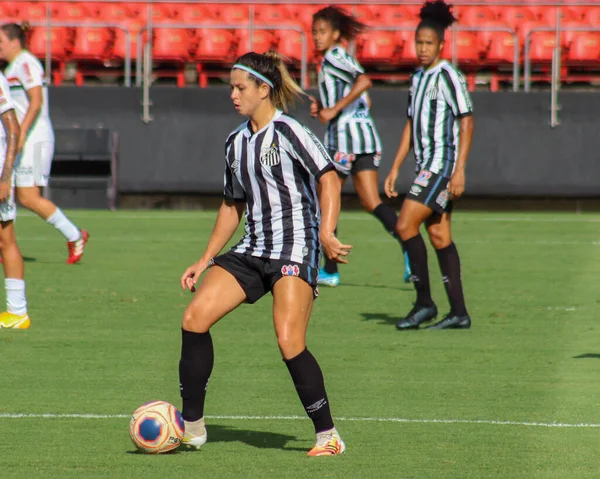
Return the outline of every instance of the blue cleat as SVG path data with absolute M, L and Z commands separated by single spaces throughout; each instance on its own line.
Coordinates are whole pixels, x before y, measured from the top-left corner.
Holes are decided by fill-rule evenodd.
M 330 274 L 330 273 L 325 272 L 324 268 L 320 268 L 318 276 L 318 285 L 333 287 L 339 286 L 340 282 L 340 276 L 339 272 Z
M 412 273 L 409 261 L 408 255 L 405 251 L 404 256 L 404 282 L 409 284 Z

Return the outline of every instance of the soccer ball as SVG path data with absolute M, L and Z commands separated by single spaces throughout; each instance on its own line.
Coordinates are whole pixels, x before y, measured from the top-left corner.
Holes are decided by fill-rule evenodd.
M 130 438 L 139 451 L 148 454 L 158 454 L 168 452 L 177 448 L 180 444 L 184 434 L 184 422 L 181 414 L 177 408 L 171 404 L 163 401 L 152 401 L 142 405 L 133 412 L 129 427 Z

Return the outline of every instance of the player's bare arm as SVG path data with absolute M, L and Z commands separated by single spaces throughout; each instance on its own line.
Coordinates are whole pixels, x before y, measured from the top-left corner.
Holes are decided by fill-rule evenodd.
M 19 142 L 20 128 L 16 114 L 14 110 L 9 110 L 2 115 L 1 119 L 6 135 L 6 151 L 5 160 L 2 172 L 0 176 L 0 203 L 6 200 L 10 194 L 11 188 L 12 171 L 17 152 Z

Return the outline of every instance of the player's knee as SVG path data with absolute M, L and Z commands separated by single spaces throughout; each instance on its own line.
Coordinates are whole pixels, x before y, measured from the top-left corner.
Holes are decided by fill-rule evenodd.
M 451 239 L 445 231 L 440 230 L 436 228 L 429 228 L 428 232 L 431 244 L 436 249 L 442 249 L 450 245 Z
M 30 210 L 35 205 L 37 200 L 36 195 L 32 194 L 32 192 L 19 189 L 17 189 L 17 197 L 22 206 Z
M 305 347 L 305 343 L 304 338 L 296 337 L 293 335 L 286 333 L 279 333 L 277 336 L 278 344 L 279 348 L 284 359 L 291 359 L 295 357 L 303 351 Z
M 402 240 L 406 240 L 418 234 L 418 225 L 417 227 L 410 221 L 406 218 L 400 217 L 396 225 L 396 232 Z
M 185 310 L 182 321 L 182 327 L 184 330 L 198 333 L 206 333 L 210 328 L 209 324 L 206 320 L 206 316 L 205 309 L 197 302 L 192 302 Z
M 379 199 L 365 198 L 360 198 L 360 203 L 363 210 L 369 213 L 373 213 L 373 212 L 380 203 L 381 205 L 381 200 Z

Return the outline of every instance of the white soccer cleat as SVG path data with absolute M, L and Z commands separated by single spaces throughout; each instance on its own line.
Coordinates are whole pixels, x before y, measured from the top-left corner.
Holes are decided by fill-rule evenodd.
M 207 441 L 207 433 L 204 419 L 202 418 L 197 421 L 192 422 L 184 421 L 185 429 L 184 436 L 182 441 L 182 445 L 194 448 L 199 450 Z

